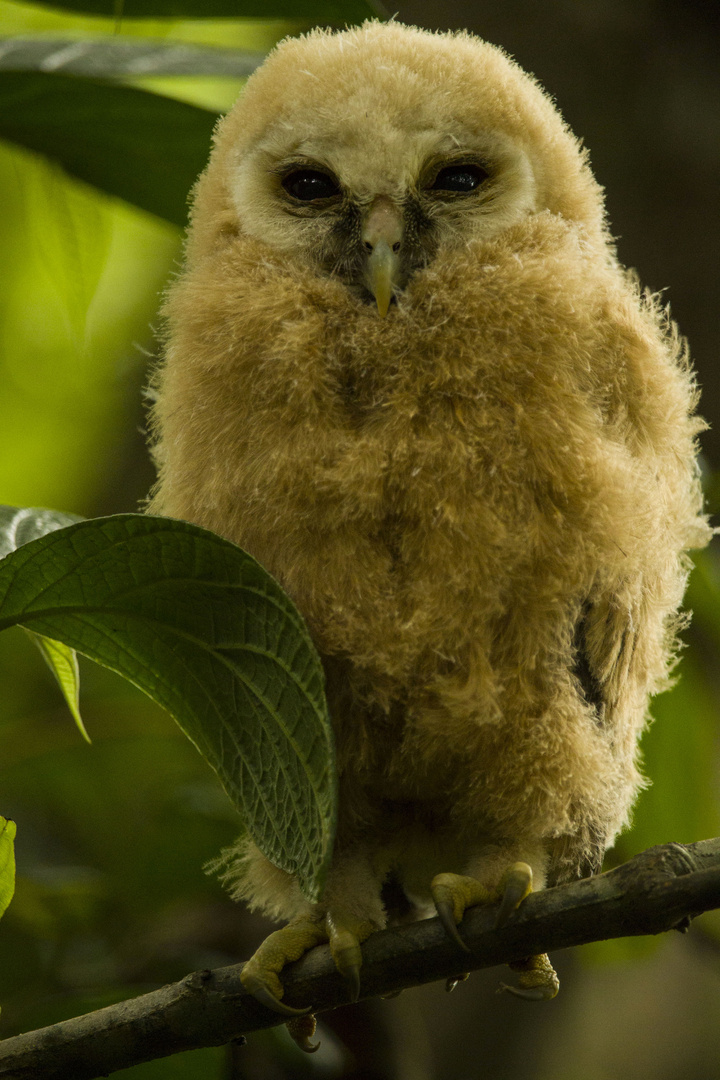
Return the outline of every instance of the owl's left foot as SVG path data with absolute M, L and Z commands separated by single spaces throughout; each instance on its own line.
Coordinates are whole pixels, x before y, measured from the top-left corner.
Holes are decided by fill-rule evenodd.
M 431 884 L 431 891 L 438 915 L 449 936 L 466 952 L 471 952 L 457 930 L 457 924 L 461 922 L 467 908 L 479 904 L 490 904 L 500 900 L 496 921 L 498 927 L 505 925 L 512 914 L 532 890 L 532 870 L 526 863 L 518 862 L 508 868 L 502 878 L 498 889 L 490 889 L 474 878 L 450 873 L 436 875 Z
M 529 864 L 516 861 L 504 874 L 497 889 L 493 891 L 474 878 L 455 874 L 439 874 L 431 882 L 431 891 L 438 915 L 447 933 L 458 946 L 466 952 L 471 951 L 458 932 L 457 925 L 461 922 L 467 908 L 479 904 L 489 904 L 500 900 L 496 921 L 496 927 L 503 927 L 532 889 L 533 874 Z M 522 972 L 517 988 L 501 983 L 501 989 L 530 1000 L 549 1000 L 557 995 L 559 988 L 559 981 L 546 953 L 509 964 L 512 969 Z

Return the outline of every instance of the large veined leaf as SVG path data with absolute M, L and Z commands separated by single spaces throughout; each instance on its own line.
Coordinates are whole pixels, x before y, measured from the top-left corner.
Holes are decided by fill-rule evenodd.
M 15 885 L 15 871 L 14 840 L 16 833 L 16 823 L 0 816 L 0 917 L 5 912 L 13 896 Z
M 322 668 L 300 614 L 274 579 L 250 555 L 215 534 L 185 522 L 132 514 L 77 522 L 27 543 L 0 560 L 0 630 L 17 624 L 78 651 L 129 679 L 170 713 L 215 770 L 254 840 L 273 863 L 297 875 L 307 897 L 318 898 L 330 857 L 334 833 L 336 789 L 332 733 L 324 697 Z
M 72 175 L 179 225 L 186 223 L 188 191 L 207 162 L 216 113 L 192 105 L 135 88 L 57 74 L 34 72 L 0 72 L 0 137 L 56 159 Z
M 119 3 L 115 0 L 53 0 L 52 7 L 107 16 L 114 19 L 119 12 L 123 18 L 161 17 L 184 18 L 213 18 L 217 17 L 298 20 L 314 23 L 334 23 L 343 25 L 386 13 L 378 0 L 279 0 L 123 0 Z

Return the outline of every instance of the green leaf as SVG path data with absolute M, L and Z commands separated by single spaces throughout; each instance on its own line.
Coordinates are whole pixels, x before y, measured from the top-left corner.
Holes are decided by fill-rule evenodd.
M 331 854 L 334 834 L 336 789 L 332 732 L 324 696 L 322 667 L 299 612 L 274 579 L 252 558 L 235 545 L 199 527 L 175 520 L 128 514 L 79 522 L 28 543 L 0 562 L 0 630 L 15 624 L 63 643 L 124 676 L 169 711 L 217 773 L 256 843 L 273 863 L 296 875 L 310 899 L 318 898 Z
M 71 713 L 81 734 L 87 743 L 91 741 L 81 717 L 79 707 L 79 673 L 76 651 L 62 643 L 41 635 L 28 631 L 29 635 L 38 648 L 54 675 L 59 685 Z
M 15 870 L 14 841 L 16 833 L 16 825 L 14 821 L 0 817 L 0 916 L 2 916 L 9 905 L 14 893 L 15 885 Z
M 139 89 L 64 75 L 33 72 L 1 72 L 0 77 L 0 137 L 54 158 L 72 175 L 180 226 L 187 222 L 187 193 L 207 162 L 216 113 Z
M 150 39 L 104 35 L 96 38 L 65 39 L 57 37 L 0 37 L 0 71 L 32 71 L 99 78 L 131 78 L 166 75 L 228 77 L 236 80 L 250 75 L 264 60 L 264 54 L 228 48 L 212 47 Z
M 295 19 L 310 23 L 330 23 L 342 25 L 385 14 L 382 4 L 368 0 L 123 0 L 119 3 L 115 0 L 53 0 L 52 7 L 113 17 L 120 13 L 122 18 L 168 17 L 173 18 L 199 18 L 208 19 L 218 17 L 268 19 Z

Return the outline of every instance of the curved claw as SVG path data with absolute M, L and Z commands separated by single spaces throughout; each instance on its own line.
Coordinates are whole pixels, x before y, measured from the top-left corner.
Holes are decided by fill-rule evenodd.
M 321 1045 L 319 1040 L 315 1043 L 311 1043 L 308 1038 L 301 1040 L 295 1040 L 299 1048 L 303 1051 L 310 1054 L 315 1053 Z
M 288 1032 L 300 1049 L 307 1053 L 314 1053 L 320 1048 L 320 1041 L 313 1043 L 310 1042 L 311 1037 L 315 1034 L 317 1024 L 314 1015 L 310 1015 L 299 1017 L 289 1021 L 286 1025 Z
M 435 907 L 439 918 L 446 932 L 459 948 L 468 953 L 471 951 L 459 934 L 454 918 L 453 905 L 450 900 L 439 898 L 435 898 Z
M 503 880 L 503 893 L 499 910 L 496 919 L 496 928 L 500 928 L 506 925 L 511 915 L 516 911 L 520 904 L 532 890 L 533 876 L 532 869 L 527 863 L 517 862 L 505 874 Z
M 469 973 L 464 973 L 447 978 L 445 985 L 446 992 L 452 993 L 458 984 L 465 981 L 469 978 Z
M 329 911 L 326 917 L 326 923 L 331 952 L 337 970 L 347 983 L 350 993 L 350 1001 L 354 1003 L 360 999 L 360 973 L 362 961 L 361 943 L 378 927 L 369 921 L 353 920 L 341 913 Z
M 316 1052 L 320 1046 L 320 1041 L 313 1043 L 311 1043 L 308 1038 L 303 1040 L 296 1040 L 298 1047 L 305 1052 L 311 1054 Z
M 248 975 L 243 981 L 245 987 L 259 1003 L 279 1014 L 294 1017 L 304 1016 L 312 1012 L 311 1007 L 300 1009 L 288 1005 L 274 995 L 267 984 L 261 979 L 253 975 Z

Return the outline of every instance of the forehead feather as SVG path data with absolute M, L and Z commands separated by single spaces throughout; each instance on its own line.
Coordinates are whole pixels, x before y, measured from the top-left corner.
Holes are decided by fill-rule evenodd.
M 237 148 L 248 149 L 273 125 L 349 127 L 367 120 L 369 129 L 383 123 L 411 132 L 440 124 L 465 127 L 468 131 L 498 130 L 521 137 L 533 138 L 534 128 L 556 127 L 561 135 L 563 123 L 536 83 L 499 49 L 465 33 L 433 33 L 393 23 L 366 23 L 362 28 L 336 33 L 320 30 L 281 42 L 250 79 L 233 112 L 238 123 L 230 123 Z
M 388 161 L 397 164 L 404 138 L 407 172 L 427 148 L 440 145 L 466 147 L 476 138 L 512 140 L 531 160 L 540 207 L 582 222 L 603 244 L 605 240 L 602 194 L 588 167 L 585 154 L 550 99 L 534 80 L 500 49 L 464 32 L 436 33 L 395 23 L 369 22 L 358 28 L 335 33 L 320 29 L 281 42 L 249 79 L 235 106 L 217 127 L 209 169 L 196 190 L 196 216 L 200 215 L 197 196 L 227 202 L 228 185 L 240 161 L 262 149 L 278 158 L 295 152 L 321 156 L 323 142 L 356 170 L 359 184 L 374 183 Z

